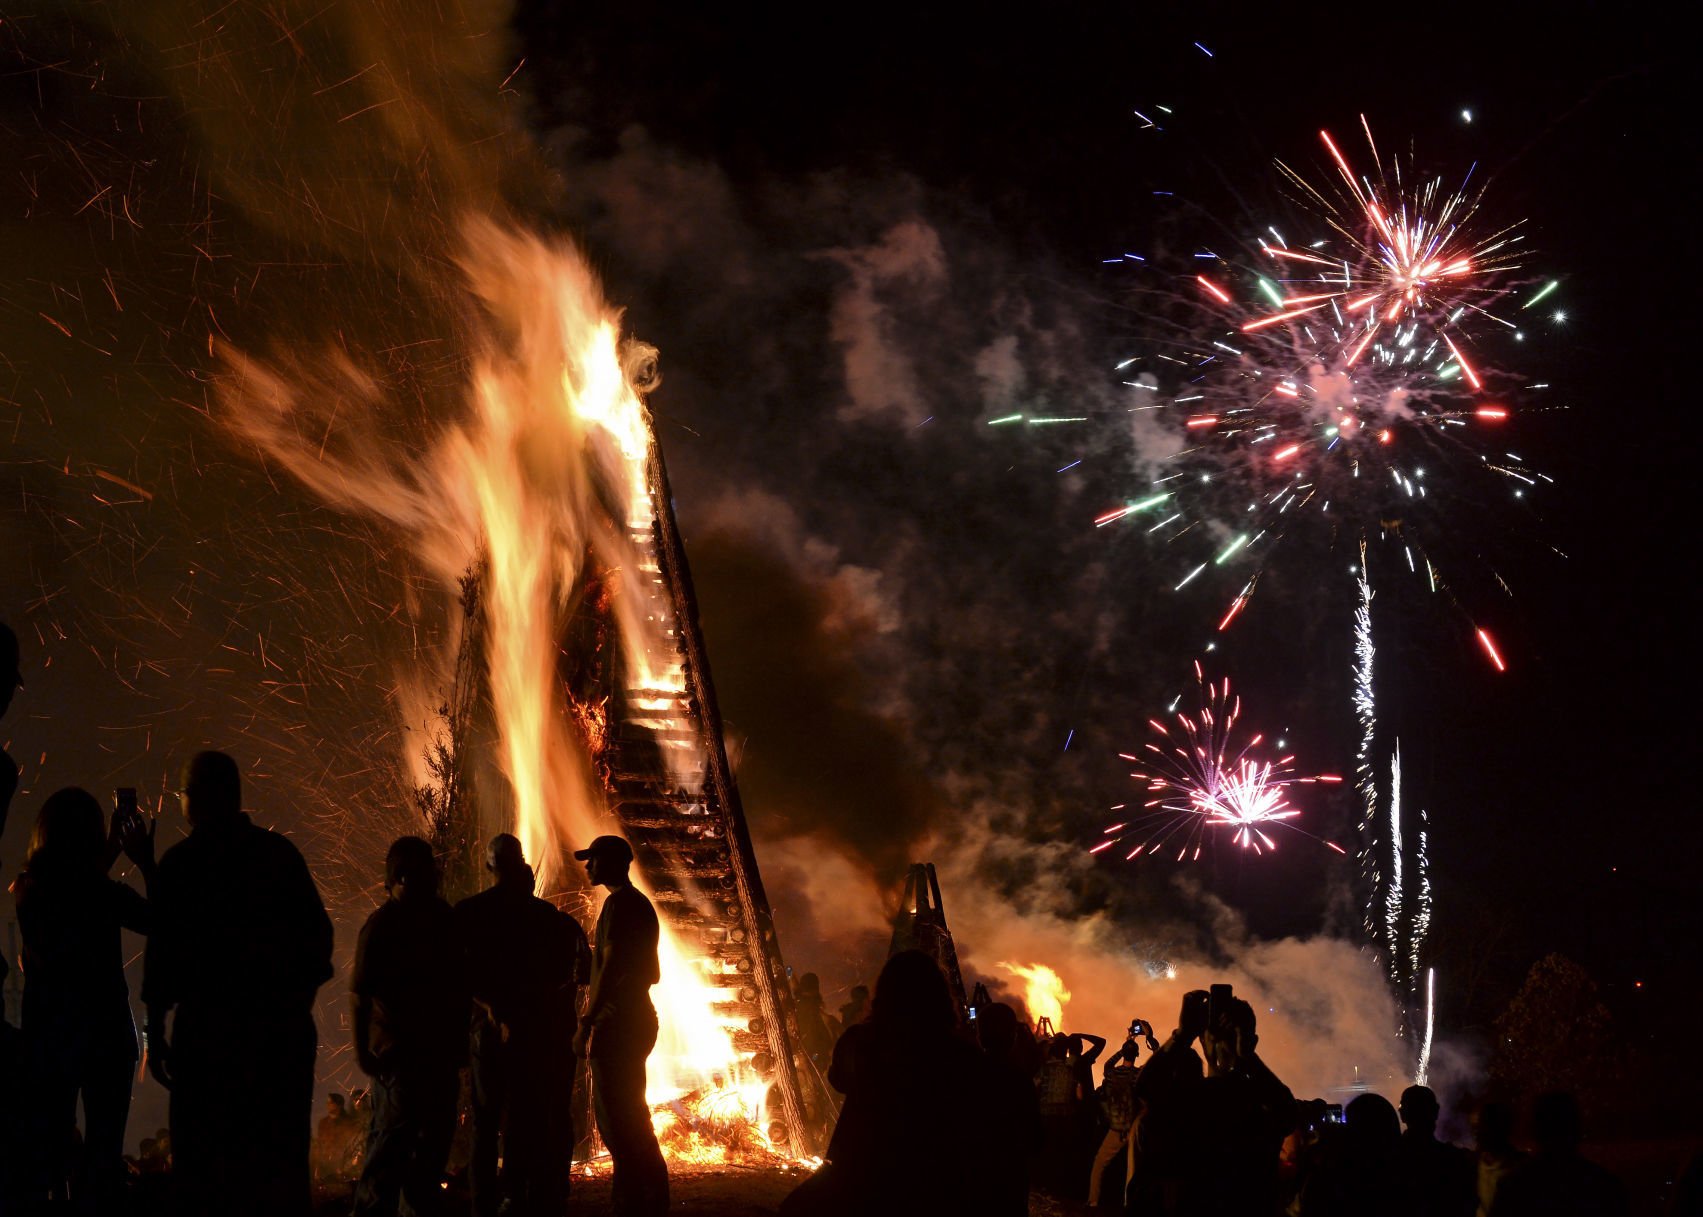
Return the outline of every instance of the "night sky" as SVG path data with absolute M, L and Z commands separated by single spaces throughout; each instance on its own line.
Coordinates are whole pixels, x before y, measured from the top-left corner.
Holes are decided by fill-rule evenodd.
M 1524 275 L 1562 283 L 1546 304 L 1567 314 L 1495 352 L 1512 381 L 1552 385 L 1509 424 L 1508 443 L 1556 480 L 1517 512 L 1473 504 L 1458 520 L 1466 566 L 1494 564 L 1515 594 L 1463 593 L 1496 629 L 1511 671 L 1489 670 L 1460 611 L 1392 591 L 1379 695 L 1402 733 L 1411 800 L 1429 809 L 1444 1023 L 1480 1037 L 1535 958 L 1558 949 L 1586 964 L 1634 1038 L 1655 1036 L 1698 999 L 1699 904 L 1690 870 L 1703 841 L 1689 789 L 1692 548 L 1681 478 L 1697 447 L 1692 410 L 1695 114 L 1652 8 L 1592 5 L 1564 18 L 1244 14 L 1242 6 L 1066 6 L 1013 13 L 886 4 L 719 12 L 703 6 L 534 4 L 412 18 L 410 5 L 88 5 L 0 23 L 0 241 L 8 284 L 0 305 L 0 613 L 25 636 L 25 688 L 1 734 L 26 771 L 2 858 L 15 874 L 38 798 L 61 784 L 152 788 L 195 746 L 238 750 L 346 920 L 371 905 L 384 840 L 407 821 L 390 667 L 430 641 L 396 604 L 431 595 L 392 537 L 321 508 L 216 427 L 214 338 L 245 352 L 303 343 L 373 355 L 406 403 L 389 436 L 405 447 L 408 418 L 438 418 L 458 381 L 450 245 L 458 209 L 484 206 L 581 240 L 634 333 L 661 348 L 665 383 L 653 399 L 746 802 L 789 940 L 825 973 L 868 966 L 794 895 L 800 843 L 830 842 L 868 882 L 890 889 L 922 842 L 985 832 L 976 880 L 1016 902 L 1056 883 L 1077 909 L 1192 934 L 1174 868 L 1079 857 L 1129 783 L 1117 756 L 1180 688 L 1234 586 L 1172 588 L 1183 559 L 1142 536 L 1090 527 L 1150 476 L 1125 433 L 988 431 L 1004 408 L 1101 416 L 1122 401 L 1113 369 L 1144 333 L 1139 272 L 1103 259 L 1214 231 L 1242 237 L 1285 210 L 1274 157 L 1324 177 L 1317 130 L 1353 135 L 1363 113 L 1382 142 L 1455 179 L 1476 161 L 1495 220 L 1525 220 Z M 1297 546 L 1212 657 L 1317 771 L 1353 769 L 1347 554 Z M 1299 840 L 1268 860 L 1216 854 L 1193 873 L 1260 937 L 1354 933 L 1353 866 Z M 1352 799 L 1312 808 L 1323 835 L 1350 833 Z M 1158 133 L 1131 112 L 1157 102 L 1175 113 Z

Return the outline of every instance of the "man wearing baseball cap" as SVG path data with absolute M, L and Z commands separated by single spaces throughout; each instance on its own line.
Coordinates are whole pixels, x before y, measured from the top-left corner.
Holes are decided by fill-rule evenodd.
M 622 1217 L 659 1217 L 668 1210 L 668 1177 L 645 1100 L 646 1060 L 657 1040 L 658 1019 L 648 991 L 660 978 L 658 951 L 659 923 L 650 901 L 630 882 L 629 871 L 634 855 L 626 840 L 606 834 L 573 855 L 584 863 L 591 883 L 609 888 L 596 927 L 590 994 L 585 1017 L 573 1040 L 576 1054 L 588 1057 L 598 1129 L 610 1152 L 613 1170 L 612 1193 L 614 1212 Z

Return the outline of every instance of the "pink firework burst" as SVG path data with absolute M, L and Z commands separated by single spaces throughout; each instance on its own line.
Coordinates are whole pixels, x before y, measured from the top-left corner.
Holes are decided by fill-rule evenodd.
M 1156 719 L 1148 720 L 1155 735 L 1138 754 L 1124 753 L 1119 756 L 1141 767 L 1131 772 L 1147 797 L 1140 805 L 1118 804 L 1113 810 L 1130 813 L 1124 821 L 1108 826 L 1090 852 L 1097 853 L 1128 844 L 1127 860 L 1175 852 L 1175 861 L 1198 860 L 1215 830 L 1227 830 L 1233 843 L 1258 855 L 1277 849 L 1274 833 L 1283 828 L 1310 836 L 1295 823 L 1302 811 L 1288 801 L 1291 786 L 1341 782 L 1338 775 L 1297 776 L 1292 754 L 1269 759 L 1262 755 L 1263 734 L 1238 742 L 1236 728 L 1242 700 L 1232 692 L 1229 679 L 1208 682 L 1198 661 L 1194 668 L 1201 695 L 1197 713 L 1177 713 L 1171 727 Z M 1337 844 L 1314 837 L 1337 853 L 1345 852 Z

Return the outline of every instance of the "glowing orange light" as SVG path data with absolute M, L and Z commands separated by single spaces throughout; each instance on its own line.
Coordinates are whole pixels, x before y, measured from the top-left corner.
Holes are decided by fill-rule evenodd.
M 1482 420 L 1489 421 L 1503 421 L 1510 415 L 1505 407 L 1491 406 L 1486 406 L 1475 409 L 1475 416 Z
M 998 966 L 1021 978 L 1026 982 L 1025 1001 L 1031 1020 L 1038 1022 L 1046 1018 L 1054 1028 L 1063 1028 L 1063 1011 L 1071 996 L 1058 973 L 1044 964 L 1027 965 L 1001 961 Z

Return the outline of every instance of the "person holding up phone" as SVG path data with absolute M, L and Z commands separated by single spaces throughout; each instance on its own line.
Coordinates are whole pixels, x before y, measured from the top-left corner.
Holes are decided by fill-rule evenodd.
M 152 833 L 136 810 L 134 790 L 116 791 L 117 808 L 108 827 L 98 800 L 74 786 L 54 792 L 42 805 L 33 831 L 27 863 L 15 886 L 25 980 L 21 1018 L 39 1101 L 27 1160 L 33 1167 L 29 1192 L 38 1198 L 69 1189 L 78 1213 L 115 1212 L 122 1200 L 125 1172 L 122 1151 L 138 1047 L 124 967 L 122 928 L 146 935 L 152 927 L 152 909 L 146 896 L 106 873 L 122 852 L 134 862 L 146 886 L 151 886 L 155 870 Z M 77 1103 L 82 1099 L 85 1131 L 81 1157 L 73 1154 Z
M 1265 1213 L 1275 1208 L 1280 1148 L 1293 1123 L 1294 1100 L 1290 1091 L 1258 1058 L 1254 1010 L 1226 985 L 1213 985 L 1210 991 L 1192 991 L 1184 996 L 1176 1030 L 1153 1054 L 1136 1082 L 1136 1097 L 1147 1106 L 1142 1118 L 1139 1178 L 1131 1187 L 1163 1193 L 1177 1202 L 1168 1211 L 1195 1213 Z M 1193 1049 L 1197 1041 L 1205 1054 L 1205 1067 Z

